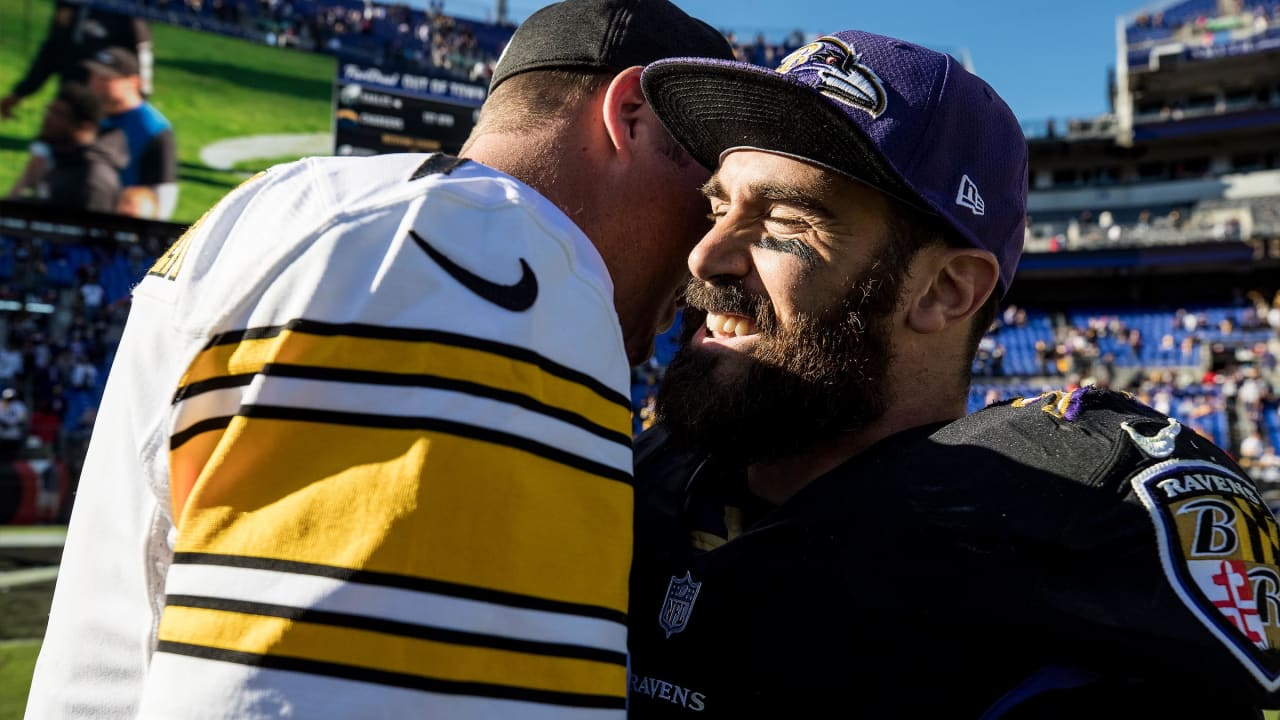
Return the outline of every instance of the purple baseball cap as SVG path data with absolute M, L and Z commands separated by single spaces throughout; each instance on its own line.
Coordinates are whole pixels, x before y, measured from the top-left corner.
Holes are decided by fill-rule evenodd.
M 1000 265 L 999 293 L 1003 296 L 1011 285 L 1024 243 L 1029 153 L 1020 125 L 1009 107 L 988 84 L 962 67 L 953 57 L 900 40 L 853 29 L 822 37 L 794 51 L 773 70 L 746 63 L 700 58 L 674 58 L 653 62 L 644 71 L 641 84 L 651 106 L 673 135 L 702 165 L 714 169 L 726 152 L 737 149 L 763 150 L 814 163 L 866 183 L 914 207 L 941 218 L 973 246 L 993 252 Z

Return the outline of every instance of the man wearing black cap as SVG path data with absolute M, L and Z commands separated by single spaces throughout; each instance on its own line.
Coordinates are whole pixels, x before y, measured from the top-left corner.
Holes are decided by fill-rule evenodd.
M 640 86 L 641 65 L 671 56 L 733 57 L 724 36 L 664 0 L 568 0 L 538 11 L 518 28 L 495 72 L 489 97 L 462 157 L 414 154 L 309 159 L 272 168 L 229 194 L 167 252 L 133 291 L 129 323 L 112 366 L 73 512 L 48 629 L 36 670 L 27 717 L 622 718 L 627 694 L 626 612 L 632 536 L 630 367 L 650 355 L 655 334 L 672 320 L 689 250 L 709 225 L 698 189 L 710 174 L 678 148 L 649 108 Z
M 25 73 L 15 84 L 8 95 L 0 99 L 0 119 L 12 118 L 16 109 L 28 97 L 36 93 L 52 77 L 57 77 L 60 88 L 63 83 L 88 83 L 88 72 L 82 63 L 107 47 L 120 46 L 132 49 L 140 59 L 140 73 L 144 95 L 150 95 L 152 71 L 152 33 L 146 19 L 103 9 L 86 0 L 60 0 L 54 5 L 47 34 Z
M 818 39 L 785 58 L 777 69 L 695 58 L 658 61 L 644 70 L 643 88 L 656 113 L 697 161 L 717 171 L 704 188 L 716 224 L 690 255 L 685 344 L 664 376 L 658 399 L 659 425 L 637 440 L 637 508 L 630 623 L 632 717 L 831 717 L 908 718 L 1259 717 L 1280 686 L 1280 530 L 1252 482 L 1223 450 L 1125 395 L 1090 387 L 1009 402 L 966 416 L 969 373 L 977 345 L 1011 281 L 1023 246 L 1028 153 L 1016 119 L 994 90 L 948 56 L 892 38 L 848 30 Z
M 117 130 L 125 136 L 129 154 L 128 162 L 120 171 L 121 186 L 125 188 L 142 186 L 153 189 L 159 201 L 158 217 L 165 220 L 171 218 L 178 199 L 177 169 L 178 164 L 174 130 L 169 120 L 144 97 L 138 57 L 126 47 L 113 46 L 99 51 L 83 63 L 89 71 L 89 85 L 100 98 L 106 115 L 102 128 L 105 133 Z

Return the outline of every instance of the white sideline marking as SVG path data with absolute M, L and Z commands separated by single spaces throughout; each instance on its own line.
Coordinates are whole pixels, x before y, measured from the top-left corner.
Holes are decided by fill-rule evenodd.
M 65 541 L 66 533 L 65 529 L 51 530 L 45 531 L 6 533 L 0 531 L 0 548 L 41 548 L 62 547 Z
M 330 132 L 322 133 L 265 135 L 237 137 L 214 142 L 200 149 L 200 160 L 208 167 L 220 170 L 230 170 L 237 163 L 250 160 L 279 158 L 290 156 L 300 156 L 333 155 L 333 137 Z
M 6 589 L 23 585 L 46 582 L 56 579 L 58 572 L 58 566 L 50 566 L 46 567 L 31 568 L 0 573 L 0 589 Z

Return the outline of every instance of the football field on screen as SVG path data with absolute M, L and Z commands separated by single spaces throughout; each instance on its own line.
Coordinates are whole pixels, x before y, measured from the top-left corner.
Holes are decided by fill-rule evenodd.
M 153 104 L 172 121 L 179 155 L 179 204 L 172 220 L 189 224 L 251 173 L 275 162 L 297 158 L 286 157 L 248 159 L 229 170 L 212 169 L 201 160 L 201 149 L 217 141 L 260 135 L 330 133 L 335 60 L 330 56 L 256 44 L 252 42 L 153 22 L 155 62 Z M 0 94 L 7 94 L 29 65 L 47 31 L 53 8 L 52 0 L 3 0 L 0 4 Z M 39 92 L 21 102 L 14 119 L 0 122 L 0 198 L 7 194 L 27 161 L 29 143 L 38 133 L 44 109 L 55 93 L 56 81 L 51 78 Z

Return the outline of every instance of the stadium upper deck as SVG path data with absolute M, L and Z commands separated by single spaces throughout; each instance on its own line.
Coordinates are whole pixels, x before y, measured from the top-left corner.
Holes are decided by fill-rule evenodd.
M 1279 237 L 1280 181 L 1280 0 L 1246 3 L 1235 0 L 1182 0 L 1117 19 L 1117 62 L 1111 90 L 1113 112 L 1096 118 L 1023 125 L 1030 144 L 1031 185 L 1028 251 L 1034 253 L 1219 242 L 1248 243 L 1265 250 Z

